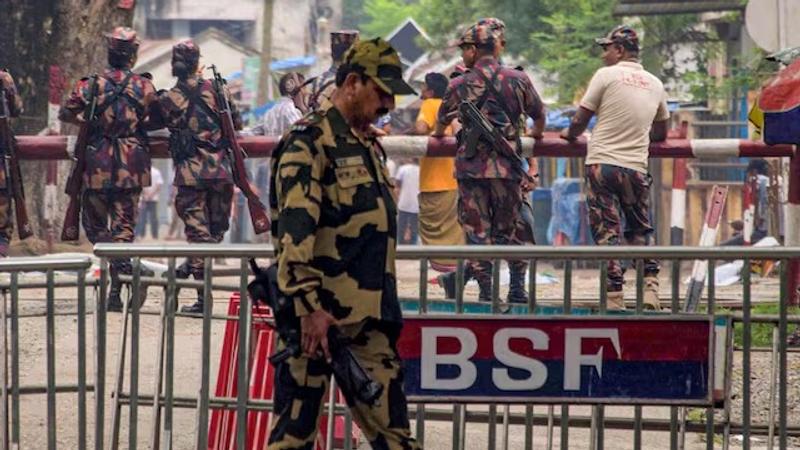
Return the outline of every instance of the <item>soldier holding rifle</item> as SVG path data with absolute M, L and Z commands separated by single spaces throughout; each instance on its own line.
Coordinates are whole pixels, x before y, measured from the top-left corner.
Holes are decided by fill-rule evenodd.
M 237 143 L 234 129 L 241 129 L 241 120 L 237 110 L 229 101 L 224 82 L 215 72 L 215 80 L 204 79 L 198 72 L 200 49 L 192 40 L 187 39 L 174 45 L 172 55 L 172 74 L 177 77 L 177 84 L 168 91 L 160 91 L 150 113 L 152 127 L 166 126 L 170 132 L 169 146 L 175 167 L 174 185 L 178 188 L 175 203 L 178 214 L 184 222 L 187 242 L 220 243 L 228 229 L 232 203 L 234 182 L 247 197 L 255 232 L 260 233 L 268 230 L 269 224 L 265 210 L 247 180 L 242 159 L 243 155 Z M 190 258 L 177 268 L 177 277 L 202 280 L 204 275 L 203 257 Z M 183 312 L 202 313 L 204 308 L 203 291 L 198 289 L 197 301 L 193 305 L 182 307 Z
M 11 206 L 13 200 L 18 232 L 20 239 L 25 239 L 33 234 L 27 216 L 20 168 L 16 153 L 16 143 L 10 125 L 10 118 L 19 116 L 22 110 L 22 100 L 18 93 L 12 76 L 6 71 L 0 70 L 0 151 L 3 155 L 0 159 L 0 257 L 7 256 L 9 244 L 11 240 L 13 225 Z
M 91 243 L 106 242 L 129 243 L 134 241 L 134 231 L 141 188 L 150 185 L 150 158 L 144 126 L 145 114 L 155 98 L 155 90 L 148 76 L 133 73 L 131 69 L 136 61 L 139 42 L 136 32 L 130 28 L 118 27 L 107 36 L 108 52 L 108 66 L 101 74 L 80 79 L 61 109 L 58 117 L 63 121 L 81 126 L 75 150 L 76 164 L 66 185 L 70 201 L 62 235 L 63 240 L 78 240 L 79 214 L 83 220 L 83 227 Z M 119 275 L 132 273 L 130 258 L 116 258 L 111 260 L 111 285 L 107 306 L 109 311 L 119 311 L 123 307 L 120 299 L 121 285 Z M 142 275 L 152 275 L 151 271 L 143 270 Z

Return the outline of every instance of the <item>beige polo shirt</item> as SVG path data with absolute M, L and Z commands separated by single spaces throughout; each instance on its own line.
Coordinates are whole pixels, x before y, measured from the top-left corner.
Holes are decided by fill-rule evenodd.
M 653 75 L 643 69 L 642 65 L 634 62 L 621 62 L 616 65 L 602 68 L 595 73 L 579 106 L 595 112 L 598 121 L 591 134 L 585 164 L 608 164 L 632 169 L 647 173 L 648 151 L 650 140 L 649 135 L 653 121 L 666 121 L 669 117 L 666 101 L 666 94 L 661 81 Z

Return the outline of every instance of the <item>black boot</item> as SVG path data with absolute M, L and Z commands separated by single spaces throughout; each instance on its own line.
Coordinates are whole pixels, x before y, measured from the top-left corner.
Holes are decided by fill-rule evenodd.
M 438 284 L 445 290 L 445 299 L 455 299 L 456 291 L 456 272 L 449 272 L 437 276 Z M 466 266 L 464 270 L 464 287 L 473 277 L 471 266 Z
M 525 271 L 511 270 L 510 275 L 510 283 L 507 298 L 507 303 L 520 303 L 524 304 L 528 302 L 528 294 L 525 289 Z
M 204 289 L 197 289 L 197 300 L 194 304 L 187 306 L 181 307 L 181 312 L 184 313 L 202 314 L 204 311 Z M 193 274 L 196 281 L 204 279 L 203 274 Z
M 481 302 L 492 302 L 492 284 L 491 279 L 483 280 L 478 279 L 479 289 L 479 295 L 478 300 Z
M 121 312 L 123 308 L 123 304 L 121 300 L 121 283 L 116 276 L 112 276 L 112 279 L 108 294 L 106 308 L 107 312 Z
M 191 274 L 191 269 L 188 260 L 179 265 L 176 269 L 175 273 L 176 279 L 188 279 Z M 165 277 L 169 275 L 165 271 L 164 275 Z
M 456 291 L 456 272 L 448 272 L 437 276 L 437 280 L 439 285 L 444 289 L 445 293 L 445 299 L 455 299 Z
M 191 275 L 191 271 L 188 259 L 176 267 L 175 274 L 176 279 L 188 279 Z M 178 298 L 180 294 L 180 288 L 176 286 L 175 295 L 175 311 L 177 311 L 179 306 L 178 302 Z M 161 274 L 163 278 L 168 278 L 169 274 L 167 270 Z

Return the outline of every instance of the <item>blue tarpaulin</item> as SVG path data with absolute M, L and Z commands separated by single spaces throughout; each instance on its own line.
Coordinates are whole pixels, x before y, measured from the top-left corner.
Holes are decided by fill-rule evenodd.
M 548 242 L 553 242 L 557 233 L 563 233 L 568 239 L 570 244 L 575 245 L 582 243 L 581 234 L 581 206 L 582 200 L 580 179 L 574 178 L 559 178 L 554 181 L 551 188 L 552 196 L 552 213 L 548 230 L 547 235 Z

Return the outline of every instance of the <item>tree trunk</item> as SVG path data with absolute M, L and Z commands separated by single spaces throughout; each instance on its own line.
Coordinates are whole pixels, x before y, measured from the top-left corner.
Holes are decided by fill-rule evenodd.
M 0 43 L 0 66 L 10 71 L 23 98 L 25 111 L 14 125 L 16 134 L 36 134 L 47 128 L 49 83 L 49 70 L 51 65 L 59 66 L 64 76 L 64 97 L 68 94 L 77 79 L 102 70 L 105 65 L 106 57 L 104 34 L 116 26 L 129 26 L 132 22 L 132 10 L 117 8 L 119 0 L 0 0 L 0 30 L 4 31 Z M 48 230 L 45 226 L 45 184 L 46 162 L 22 162 L 22 169 L 28 212 L 35 235 L 40 239 L 46 239 Z M 58 199 L 56 206 L 54 229 L 58 240 L 67 201 L 64 193 L 64 186 L 71 167 L 71 162 L 58 162 Z M 76 127 L 64 127 L 61 131 L 65 134 L 76 134 Z

